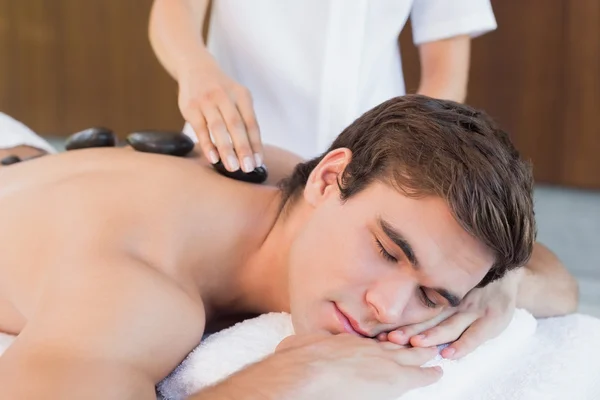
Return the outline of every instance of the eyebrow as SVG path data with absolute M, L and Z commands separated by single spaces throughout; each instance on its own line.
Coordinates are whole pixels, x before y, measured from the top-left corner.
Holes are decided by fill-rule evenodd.
M 379 216 L 378 222 L 382 230 L 388 237 L 394 243 L 404 252 L 409 261 L 416 270 L 421 265 L 415 255 L 413 248 L 400 232 Z M 457 307 L 462 300 L 460 297 L 448 290 L 443 288 L 431 288 L 447 300 L 451 307 Z
M 381 228 L 391 241 L 395 243 L 405 254 L 409 261 L 414 267 L 418 269 L 420 264 L 415 255 L 411 245 L 408 242 L 401 233 L 380 217 L 378 218 L 378 222 Z
M 441 288 L 431 288 L 443 297 L 448 301 L 451 307 L 456 307 L 460 304 L 462 300 L 461 298 L 445 289 Z

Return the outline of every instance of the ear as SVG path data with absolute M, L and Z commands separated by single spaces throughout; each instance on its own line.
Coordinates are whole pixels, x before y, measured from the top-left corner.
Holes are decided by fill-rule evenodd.
M 339 191 L 338 183 L 338 179 L 352 159 L 352 151 L 346 148 L 338 148 L 326 154 L 323 158 L 310 174 L 304 189 L 304 197 L 307 203 L 314 206 L 318 205 L 324 199 L 333 194 L 338 195 Z

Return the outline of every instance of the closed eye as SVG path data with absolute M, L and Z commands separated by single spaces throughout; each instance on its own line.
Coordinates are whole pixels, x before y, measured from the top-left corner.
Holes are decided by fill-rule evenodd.
M 439 306 L 431 300 L 427 295 L 425 289 L 422 287 L 419 288 L 420 296 L 420 297 L 424 305 L 429 308 L 436 308 Z
M 395 263 L 399 262 L 398 261 L 396 258 L 387 252 L 381 242 L 377 239 L 375 239 L 375 241 L 378 247 L 380 252 L 384 258 L 388 261 Z
M 422 302 L 426 307 L 434 309 L 438 307 L 438 305 L 428 297 L 426 292 L 424 288 L 420 286 L 419 291 L 419 296 Z M 398 259 L 393 256 L 385 249 L 383 245 L 379 240 L 375 238 L 375 242 L 382 256 L 388 261 L 394 263 L 398 263 Z

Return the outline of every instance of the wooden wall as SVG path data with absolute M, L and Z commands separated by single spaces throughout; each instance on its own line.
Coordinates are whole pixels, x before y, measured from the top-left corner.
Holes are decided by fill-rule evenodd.
M 0 0 L 0 110 L 21 120 L 43 135 L 65 135 L 92 125 L 103 125 L 113 128 L 121 135 L 139 128 L 180 129 L 183 123 L 177 108 L 177 87 L 153 55 L 147 37 L 148 16 L 152 0 Z M 534 162 L 536 179 L 540 182 L 587 188 L 600 188 L 600 102 L 600 0 L 492 0 L 500 29 L 474 41 L 468 102 L 489 112 L 509 131 L 522 153 Z M 410 29 L 404 29 L 401 39 L 408 90 L 416 90 L 419 74 L 418 57 L 410 38 Z
M 533 161 L 537 182 L 566 185 L 575 187 L 600 189 L 600 78 L 600 0 L 492 0 L 499 27 L 497 31 L 476 39 L 473 43 L 468 103 L 482 108 L 498 119 L 509 133 L 524 156 Z M 419 75 L 418 57 L 412 41 L 409 28 L 400 35 L 408 89 L 415 91 Z
M 65 135 L 93 125 L 102 125 L 112 128 L 122 136 L 131 130 L 147 128 L 182 129 L 183 123 L 177 108 L 177 86 L 162 68 L 152 53 L 147 35 L 147 27 L 151 0 L 0 0 L 0 110 L 21 120 L 37 132 L 47 135 Z

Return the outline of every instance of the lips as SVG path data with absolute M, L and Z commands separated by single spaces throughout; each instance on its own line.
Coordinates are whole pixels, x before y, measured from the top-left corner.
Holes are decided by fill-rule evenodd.
M 350 315 L 344 312 L 340 309 L 336 303 L 334 303 L 335 310 L 338 318 L 347 333 L 349 333 L 365 337 L 370 337 L 367 332 L 361 329 L 357 321 L 353 319 Z

